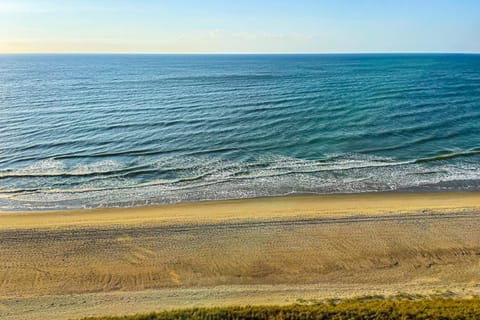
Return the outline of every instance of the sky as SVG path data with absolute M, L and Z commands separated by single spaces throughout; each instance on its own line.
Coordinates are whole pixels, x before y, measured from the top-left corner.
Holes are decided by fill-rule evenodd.
M 274 0 L 47 0 L 0 0 L 0 53 L 337 53 L 372 52 L 480 52 L 480 0 Z

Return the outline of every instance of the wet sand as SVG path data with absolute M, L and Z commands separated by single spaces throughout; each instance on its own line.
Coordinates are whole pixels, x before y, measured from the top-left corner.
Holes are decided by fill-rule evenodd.
M 108 227 L 141 225 L 192 224 L 219 222 L 298 219 L 296 218 L 323 218 L 349 216 L 394 214 L 433 211 L 438 213 L 445 212 L 451 213 L 480 208 L 480 193 L 473 192 L 447 193 L 379 193 L 311 196 L 297 196 L 218 201 L 210 201 L 149 207 L 127 208 L 116 208 L 85 210 L 52 211 L 30 212 L 0 212 L 0 230 L 15 229 L 46 229 L 92 227 Z
M 0 319 L 71 319 L 85 316 L 142 312 L 182 307 L 239 304 L 283 304 L 305 299 L 372 294 L 394 294 L 398 292 L 425 293 L 450 290 L 459 295 L 480 294 L 480 195 L 476 193 L 435 193 L 431 194 L 386 194 L 302 196 L 196 203 L 143 208 L 40 212 L 0 212 Z

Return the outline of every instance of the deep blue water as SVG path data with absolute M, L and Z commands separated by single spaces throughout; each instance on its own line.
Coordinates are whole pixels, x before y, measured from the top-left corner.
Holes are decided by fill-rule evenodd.
M 388 191 L 480 190 L 480 55 L 0 55 L 0 210 L 124 206 L 303 193 L 346 193 Z

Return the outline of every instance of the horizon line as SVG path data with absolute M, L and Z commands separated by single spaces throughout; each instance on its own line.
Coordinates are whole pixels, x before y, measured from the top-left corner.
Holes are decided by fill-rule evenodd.
M 412 54 L 480 54 L 480 51 L 476 52 L 477 51 L 353 51 L 349 52 L 0 52 L 0 55 L 344 55 L 367 54 Z

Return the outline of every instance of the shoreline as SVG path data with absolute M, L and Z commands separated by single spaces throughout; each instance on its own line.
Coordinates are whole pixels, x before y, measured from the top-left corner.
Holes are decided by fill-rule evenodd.
M 0 211 L 0 230 L 29 229 L 48 229 L 90 227 L 146 226 L 150 225 L 201 224 L 209 223 L 272 220 L 287 220 L 303 218 L 324 218 L 377 215 L 393 215 L 422 212 L 441 213 L 449 213 L 471 211 L 480 211 L 480 192 L 476 191 L 468 192 L 398 193 L 367 193 L 345 194 L 307 195 L 295 195 L 228 200 L 203 201 L 140 207 L 106 208 L 42 211 Z

